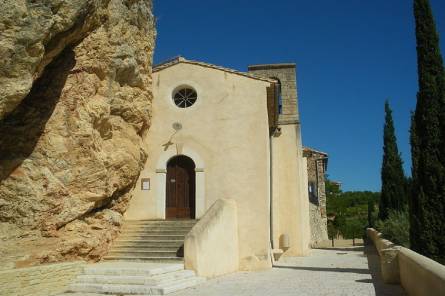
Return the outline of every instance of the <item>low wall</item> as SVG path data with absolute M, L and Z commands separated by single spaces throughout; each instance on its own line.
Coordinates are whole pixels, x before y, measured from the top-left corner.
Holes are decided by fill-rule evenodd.
M 383 238 L 381 233 L 372 228 L 368 228 L 367 233 L 368 237 L 372 240 L 376 248 L 380 258 L 381 272 L 382 278 L 385 283 L 394 284 L 400 284 L 400 270 L 397 257 L 400 247 L 395 245 L 390 241 Z
M 437 262 L 406 248 L 395 245 L 389 241 L 382 238 L 382 234 L 372 228 L 368 228 L 367 231 L 368 236 L 373 242 L 380 256 L 382 275 L 384 281 L 388 283 L 400 283 L 409 296 L 445 296 L 445 266 Z M 385 269 L 388 274 L 385 275 Z
M 74 262 L 42 265 L 33 267 L 12 269 L 8 270 L 0 271 L 0 294 L 6 296 L 46 296 L 55 295 L 64 292 L 73 279 L 83 270 L 85 262 Z
M 239 267 L 239 253 L 238 234 L 237 211 L 237 206 L 235 200 L 221 199 L 216 201 L 199 221 L 186 236 L 184 246 L 184 250 L 185 268 L 194 270 L 199 276 L 210 277 L 214 277 L 238 271 Z
M 424 295 L 433 296 L 438 295 L 445 296 L 445 266 L 438 263 L 407 248 L 401 248 L 398 256 L 400 269 L 400 278 L 401 284 L 410 296 L 419 296 Z
M 379 254 L 380 257 L 381 255 L 383 250 L 396 246 L 395 244 L 388 240 L 384 239 L 381 233 L 380 233 L 376 230 L 372 228 L 368 228 L 367 231 L 367 235 L 373 242 Z

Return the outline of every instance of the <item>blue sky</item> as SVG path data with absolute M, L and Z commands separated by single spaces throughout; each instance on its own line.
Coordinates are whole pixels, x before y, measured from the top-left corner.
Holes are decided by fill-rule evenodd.
M 297 63 L 297 83 L 304 145 L 329 153 L 330 157 L 328 171 L 330 178 L 343 183 L 343 190 L 380 190 L 380 172 L 382 153 L 382 134 L 384 119 L 384 100 L 389 98 L 394 117 L 400 151 L 404 160 L 406 173 L 410 174 L 411 168 L 409 138 L 410 113 L 415 107 L 416 94 L 418 87 L 412 0 L 344 0 L 340 1 L 326 0 L 303 1 L 297 0 L 254 1 L 240 0 L 213 1 L 195 0 L 184 1 L 172 0 L 155 0 L 154 4 L 158 33 L 155 55 L 155 64 L 177 55 L 245 71 L 250 64 L 293 62 Z M 430 0 L 433 8 L 438 30 L 441 35 L 442 54 L 445 47 L 445 0 Z

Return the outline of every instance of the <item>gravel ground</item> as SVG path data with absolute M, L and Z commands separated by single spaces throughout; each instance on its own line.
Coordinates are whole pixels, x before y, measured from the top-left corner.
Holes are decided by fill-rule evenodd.
M 198 286 L 168 295 L 173 296 L 255 296 L 269 295 L 276 296 L 299 295 L 303 296 L 310 295 L 318 296 L 327 295 L 358 295 L 362 296 L 373 295 L 387 295 L 394 296 L 405 295 L 401 287 L 397 285 L 387 285 L 382 282 L 380 275 L 378 257 L 374 247 L 366 247 L 365 253 L 362 247 L 351 248 L 317 249 L 312 250 L 311 256 L 288 258 L 270 270 L 258 272 L 240 272 L 210 280 Z

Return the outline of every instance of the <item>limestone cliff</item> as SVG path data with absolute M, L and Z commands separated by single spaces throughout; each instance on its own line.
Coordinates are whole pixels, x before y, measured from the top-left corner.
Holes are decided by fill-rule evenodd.
M 151 84 L 151 69 L 155 32 L 150 0 L 3 0 L 0 16 L 0 237 L 3 241 L 0 250 L 5 256 L 30 260 L 53 261 L 81 257 L 96 259 L 101 256 L 118 229 L 129 198 L 128 192 L 134 185 L 147 156 L 141 142 L 150 124 Z M 31 254 L 25 249 L 37 247 Z M 18 242 L 25 248 L 13 247 Z

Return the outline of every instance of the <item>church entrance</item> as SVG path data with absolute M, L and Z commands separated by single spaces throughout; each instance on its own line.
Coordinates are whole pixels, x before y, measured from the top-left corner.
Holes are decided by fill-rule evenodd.
M 172 158 L 168 161 L 167 166 L 166 191 L 166 219 L 195 219 L 195 164 L 192 159 L 186 156 L 180 155 Z

